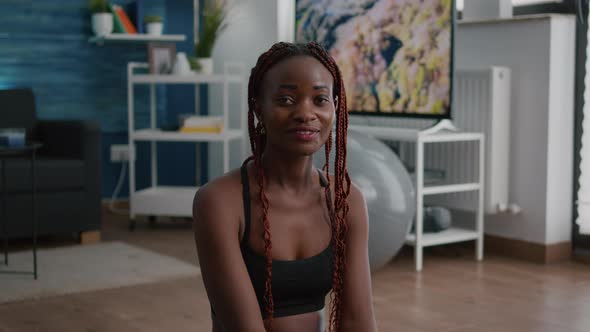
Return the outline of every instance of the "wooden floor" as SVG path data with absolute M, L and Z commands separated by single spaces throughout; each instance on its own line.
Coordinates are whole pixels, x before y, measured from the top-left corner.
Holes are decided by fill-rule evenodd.
M 483 263 L 474 262 L 472 253 L 459 248 L 433 248 L 426 252 L 424 270 L 420 273 L 414 272 L 411 254 L 403 253 L 384 269 L 373 275 L 373 289 L 374 303 L 380 331 L 425 332 L 464 332 L 468 331 L 491 332 L 545 332 L 590 332 L 590 265 L 571 262 L 552 265 L 539 265 L 498 257 L 487 257 Z M 210 331 L 208 302 L 200 279 L 186 278 L 173 281 L 33 300 L 0 305 L 0 332 L 17 331 L 58 331 L 62 332 L 135 331 Z M 161 222 L 152 227 L 141 221 L 134 233 L 127 232 L 127 218 L 106 215 L 104 223 L 103 241 L 120 240 L 197 264 L 190 223 L 180 220 Z M 0 295 L 3 289 L 0 274 Z

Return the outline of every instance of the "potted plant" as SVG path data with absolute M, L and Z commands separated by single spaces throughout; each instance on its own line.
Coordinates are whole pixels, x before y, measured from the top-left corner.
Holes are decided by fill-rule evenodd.
M 149 16 L 145 16 L 143 20 L 146 27 L 147 34 L 154 35 L 161 35 L 163 30 L 163 20 L 161 16 L 157 15 L 147 15 Z
M 196 59 L 193 61 L 197 63 L 195 67 L 200 68 L 200 71 L 207 74 L 211 74 L 213 71 L 213 62 L 211 57 L 213 48 L 217 39 L 227 26 L 226 19 L 227 10 L 226 9 L 225 1 L 221 0 L 213 0 L 205 3 L 203 14 L 203 22 L 197 43 L 194 50 Z
M 108 2 L 105 0 L 90 0 L 88 4 L 89 9 L 92 15 L 91 18 L 92 25 L 92 29 L 95 35 L 102 37 L 112 33 L 113 29 L 113 19 L 112 15 L 109 10 Z

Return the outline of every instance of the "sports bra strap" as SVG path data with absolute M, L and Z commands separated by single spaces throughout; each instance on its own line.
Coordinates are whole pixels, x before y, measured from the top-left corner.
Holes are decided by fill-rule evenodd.
M 242 240 L 242 244 L 247 243 L 249 237 L 251 218 L 251 212 L 250 191 L 249 180 L 247 172 L 247 163 L 244 163 L 241 168 L 241 178 L 242 184 L 244 213 L 245 227 L 243 236 Z
M 331 189 L 329 189 L 327 195 L 327 206 L 330 213 L 333 213 L 332 199 L 331 196 Z M 320 169 L 318 169 L 318 173 L 320 178 L 320 183 L 322 187 L 326 187 L 328 185 L 328 181 L 327 180 Z

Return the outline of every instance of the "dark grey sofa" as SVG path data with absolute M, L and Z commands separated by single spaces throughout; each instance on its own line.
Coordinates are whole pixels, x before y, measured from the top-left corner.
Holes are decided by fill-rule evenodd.
M 0 90 L 0 128 L 27 128 L 27 138 L 40 142 L 44 145 L 38 152 L 36 164 L 36 182 L 37 188 L 36 209 L 39 225 L 39 235 L 79 235 L 83 239 L 91 234 L 90 238 L 99 239 L 101 226 L 100 168 L 100 129 L 97 123 L 89 121 L 67 120 L 39 120 L 36 115 L 35 98 L 32 90 L 27 88 Z M 6 198 L 8 234 L 8 238 L 24 238 L 31 237 L 31 183 L 30 162 L 26 159 L 9 159 L 5 161 L 7 183 L 3 183 L 0 175 L 0 191 L 4 186 L 8 194 Z

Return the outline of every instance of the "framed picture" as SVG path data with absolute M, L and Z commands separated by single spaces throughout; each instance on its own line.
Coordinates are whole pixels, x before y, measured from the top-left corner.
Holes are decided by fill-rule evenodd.
M 148 43 L 148 54 L 149 70 L 151 74 L 170 74 L 172 71 L 173 62 L 176 55 L 176 48 L 175 44 L 171 43 Z

